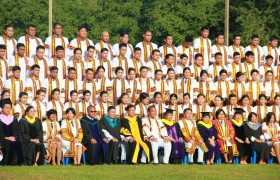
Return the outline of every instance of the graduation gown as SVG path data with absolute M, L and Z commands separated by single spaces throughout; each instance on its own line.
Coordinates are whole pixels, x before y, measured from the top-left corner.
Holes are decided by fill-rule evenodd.
M 98 120 L 94 119 L 90 119 L 89 117 L 85 116 L 80 120 L 82 131 L 83 129 L 83 135 L 82 144 L 87 148 L 86 153 L 86 155 L 87 163 L 92 165 L 93 164 L 97 164 L 98 162 L 99 156 L 103 151 L 103 155 L 102 157 L 105 162 L 107 153 L 108 146 L 107 148 L 108 145 L 104 142 L 100 132 L 100 124 Z M 97 144 L 93 144 L 92 145 L 91 140 L 93 137 L 97 142 Z
M 224 120 L 225 128 L 225 130 L 224 131 L 222 124 L 218 121 L 220 120 L 213 120 L 212 122 L 214 127 L 215 127 L 217 133 L 217 137 L 218 137 L 217 141 L 219 145 L 219 148 L 222 153 L 227 153 L 229 152 L 228 147 L 228 142 L 222 139 L 224 137 L 230 137 L 229 143 L 230 142 L 232 146 L 233 156 L 239 156 L 239 155 L 236 144 L 234 140 L 235 133 L 232 124 L 229 120 Z
M 129 141 L 129 162 L 136 163 L 139 161 L 139 154 L 141 154 L 140 152 L 144 151 L 147 156 L 148 161 L 149 163 L 152 159 L 152 151 L 150 142 L 146 141 L 144 141 L 144 136 L 142 126 L 142 121 L 138 116 L 134 116 L 133 118 L 126 116 L 122 119 L 121 120 L 121 129 L 120 131 L 122 135 L 128 139 L 128 138 L 132 136 L 135 140 L 135 141 L 131 143 Z
M 197 124 L 198 129 L 200 134 L 203 139 L 204 142 L 209 150 L 208 153 L 208 159 L 214 158 L 213 157 L 214 154 L 216 158 L 219 158 L 220 156 L 219 146 L 217 141 L 216 141 L 218 137 L 217 138 L 217 133 L 215 128 L 212 123 L 213 122 L 207 123 L 207 124 L 202 121 L 199 121 Z M 215 138 L 214 143 L 215 141 L 215 146 L 213 146 L 211 145 L 209 140 L 208 139 L 213 137 L 214 136 Z
M 8 125 L 6 124 L 0 119 L 0 143 L 2 146 L 4 158 L 3 161 L 4 165 L 12 165 L 12 163 L 14 159 L 14 153 L 17 152 L 18 164 L 20 165 L 24 163 L 24 159 L 23 154 L 21 143 L 19 140 L 19 125 L 18 121 L 16 117 L 13 117 L 13 121 L 9 124 Z M 15 137 L 16 141 L 11 141 L 4 138 L 9 137 L 11 136 Z
M 232 122 L 232 124 L 235 130 L 235 137 L 236 137 L 242 140 L 243 142 L 244 140 L 244 143 L 239 143 L 236 139 L 235 142 L 236 143 L 240 158 L 241 157 L 246 156 L 250 156 L 251 154 L 251 145 L 246 143 L 245 143 L 246 138 L 244 126 L 245 124 L 245 122 L 239 123 L 233 119 Z
M 75 157 L 75 146 L 82 146 L 82 143 L 80 143 L 82 141 L 83 135 L 82 129 L 80 123 L 81 122 L 77 119 L 70 120 L 66 119 L 64 121 L 63 119 L 61 126 L 62 142 L 64 157 Z M 79 140 L 80 142 L 74 142 L 74 140 L 75 138 Z
M 194 140 L 194 144 L 193 142 L 190 147 L 187 147 L 185 148 L 186 152 L 190 153 L 194 153 L 196 148 L 196 146 L 200 146 L 203 150 L 204 152 L 208 152 L 208 149 L 204 143 L 202 144 L 198 144 L 198 141 L 203 140 L 203 139 L 200 134 L 196 125 L 194 122 L 192 122 L 193 126 L 191 130 L 190 129 L 186 121 L 188 121 L 185 119 L 183 119 L 177 123 L 181 126 L 181 131 L 184 141 L 188 143 L 190 140 Z
M 122 143 L 125 148 L 127 154 L 128 152 L 128 143 L 126 142 L 122 142 L 120 133 L 121 125 L 120 121 L 118 118 L 114 118 L 114 120 L 109 119 L 109 117 L 105 115 L 100 121 L 101 133 L 102 138 L 107 138 L 109 141 L 107 154 L 107 158 L 106 162 L 109 163 L 112 161 L 115 162 L 118 160 L 119 150 L 120 143 L 121 145 Z M 114 142 L 113 143 L 112 138 L 116 138 L 118 141 L 119 142 Z M 127 156 L 125 157 L 128 157 L 128 153 Z
M 40 155 L 37 164 L 42 165 L 44 161 L 45 150 L 43 142 L 43 132 L 42 127 L 41 120 L 37 118 L 36 119 L 34 123 L 30 123 L 27 119 L 23 118 L 19 121 L 20 133 L 20 139 L 22 143 L 23 150 L 25 162 L 28 165 L 34 165 L 36 159 L 36 155 L 39 151 Z M 39 139 L 40 143 L 38 144 L 31 142 L 31 139 Z
M 261 158 L 265 160 L 269 158 L 269 148 L 266 142 L 258 143 L 252 140 L 255 139 L 253 138 L 260 139 L 262 135 L 263 137 L 262 129 L 261 125 L 258 123 L 245 122 L 247 123 L 244 126 L 245 133 L 246 137 L 248 137 L 251 142 L 253 149 L 258 153 L 259 153 Z
M 172 137 L 175 141 L 170 143 L 172 143 L 172 149 L 170 157 L 172 159 L 182 159 L 184 157 L 185 151 L 185 145 L 183 141 L 179 140 L 180 137 L 183 138 L 181 133 L 179 124 L 177 123 L 172 123 L 170 124 L 168 120 L 163 120 L 163 124 L 164 124 L 167 130 L 168 134 L 168 136 Z

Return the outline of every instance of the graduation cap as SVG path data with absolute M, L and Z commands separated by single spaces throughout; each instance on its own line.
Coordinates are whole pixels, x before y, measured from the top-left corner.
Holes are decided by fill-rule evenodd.
M 166 109 L 165 115 L 166 114 L 173 114 L 173 113 L 175 110 L 167 108 Z
M 7 99 L 2 99 L 0 102 L 0 106 L 3 110 L 4 105 L 6 104 L 10 104 L 12 107 L 12 103 L 10 99 L 11 98 L 5 98 Z
M 201 112 L 202 116 L 202 118 L 208 116 L 210 117 L 210 112 Z
M 239 114 L 243 115 L 242 114 L 246 112 L 241 108 L 233 108 L 235 111 L 234 115 Z

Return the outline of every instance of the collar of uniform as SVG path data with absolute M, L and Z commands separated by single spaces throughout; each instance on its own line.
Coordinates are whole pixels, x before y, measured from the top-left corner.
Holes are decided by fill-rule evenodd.
M 86 61 L 91 62 L 92 62 L 94 58 L 92 57 L 88 57 L 87 55 Z
M 39 80 L 39 77 L 37 77 L 33 74 L 32 76 L 31 74 L 31 78 L 35 78 L 35 80 Z
M 56 38 L 61 38 L 63 36 L 61 35 L 54 34 L 52 35 Z
M 143 40 L 143 43 L 147 45 L 151 45 L 151 42 L 146 42 L 148 41 Z
M 10 78 L 16 81 L 17 81 L 21 80 L 18 78 L 18 79 L 13 76 Z
M 49 77 L 52 81 L 56 81 L 57 79 L 58 78 L 54 78 L 50 76 Z
M 68 78 L 69 81 L 75 81 L 75 78 L 73 79 Z
M 102 104 L 107 106 L 107 102 L 101 102 Z
M 156 120 L 156 118 L 147 117 L 151 120 Z
M 79 41 L 84 41 L 88 38 L 84 37 L 86 38 L 77 37 L 81 40 Z
M 233 64 L 238 65 L 242 64 L 240 63 L 232 62 L 234 63 Z

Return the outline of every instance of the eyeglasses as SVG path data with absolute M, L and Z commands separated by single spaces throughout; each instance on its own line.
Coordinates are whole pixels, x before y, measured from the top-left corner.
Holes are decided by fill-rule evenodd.
M 88 111 L 91 112 L 98 112 L 96 111 Z

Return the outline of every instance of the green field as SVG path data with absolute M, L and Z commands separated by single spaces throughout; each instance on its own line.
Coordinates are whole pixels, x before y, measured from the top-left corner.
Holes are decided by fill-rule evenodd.
M 134 179 L 132 180 L 141 179 L 206 179 L 268 179 L 272 180 L 275 179 L 280 180 L 280 166 L 276 164 L 271 165 L 213 165 L 209 166 L 205 165 L 136 165 L 109 165 L 87 166 L 75 167 L 77 166 L 52 166 L 30 167 L 0 167 L 0 180 L 15 179 L 61 179 L 65 180 L 72 179 Z

